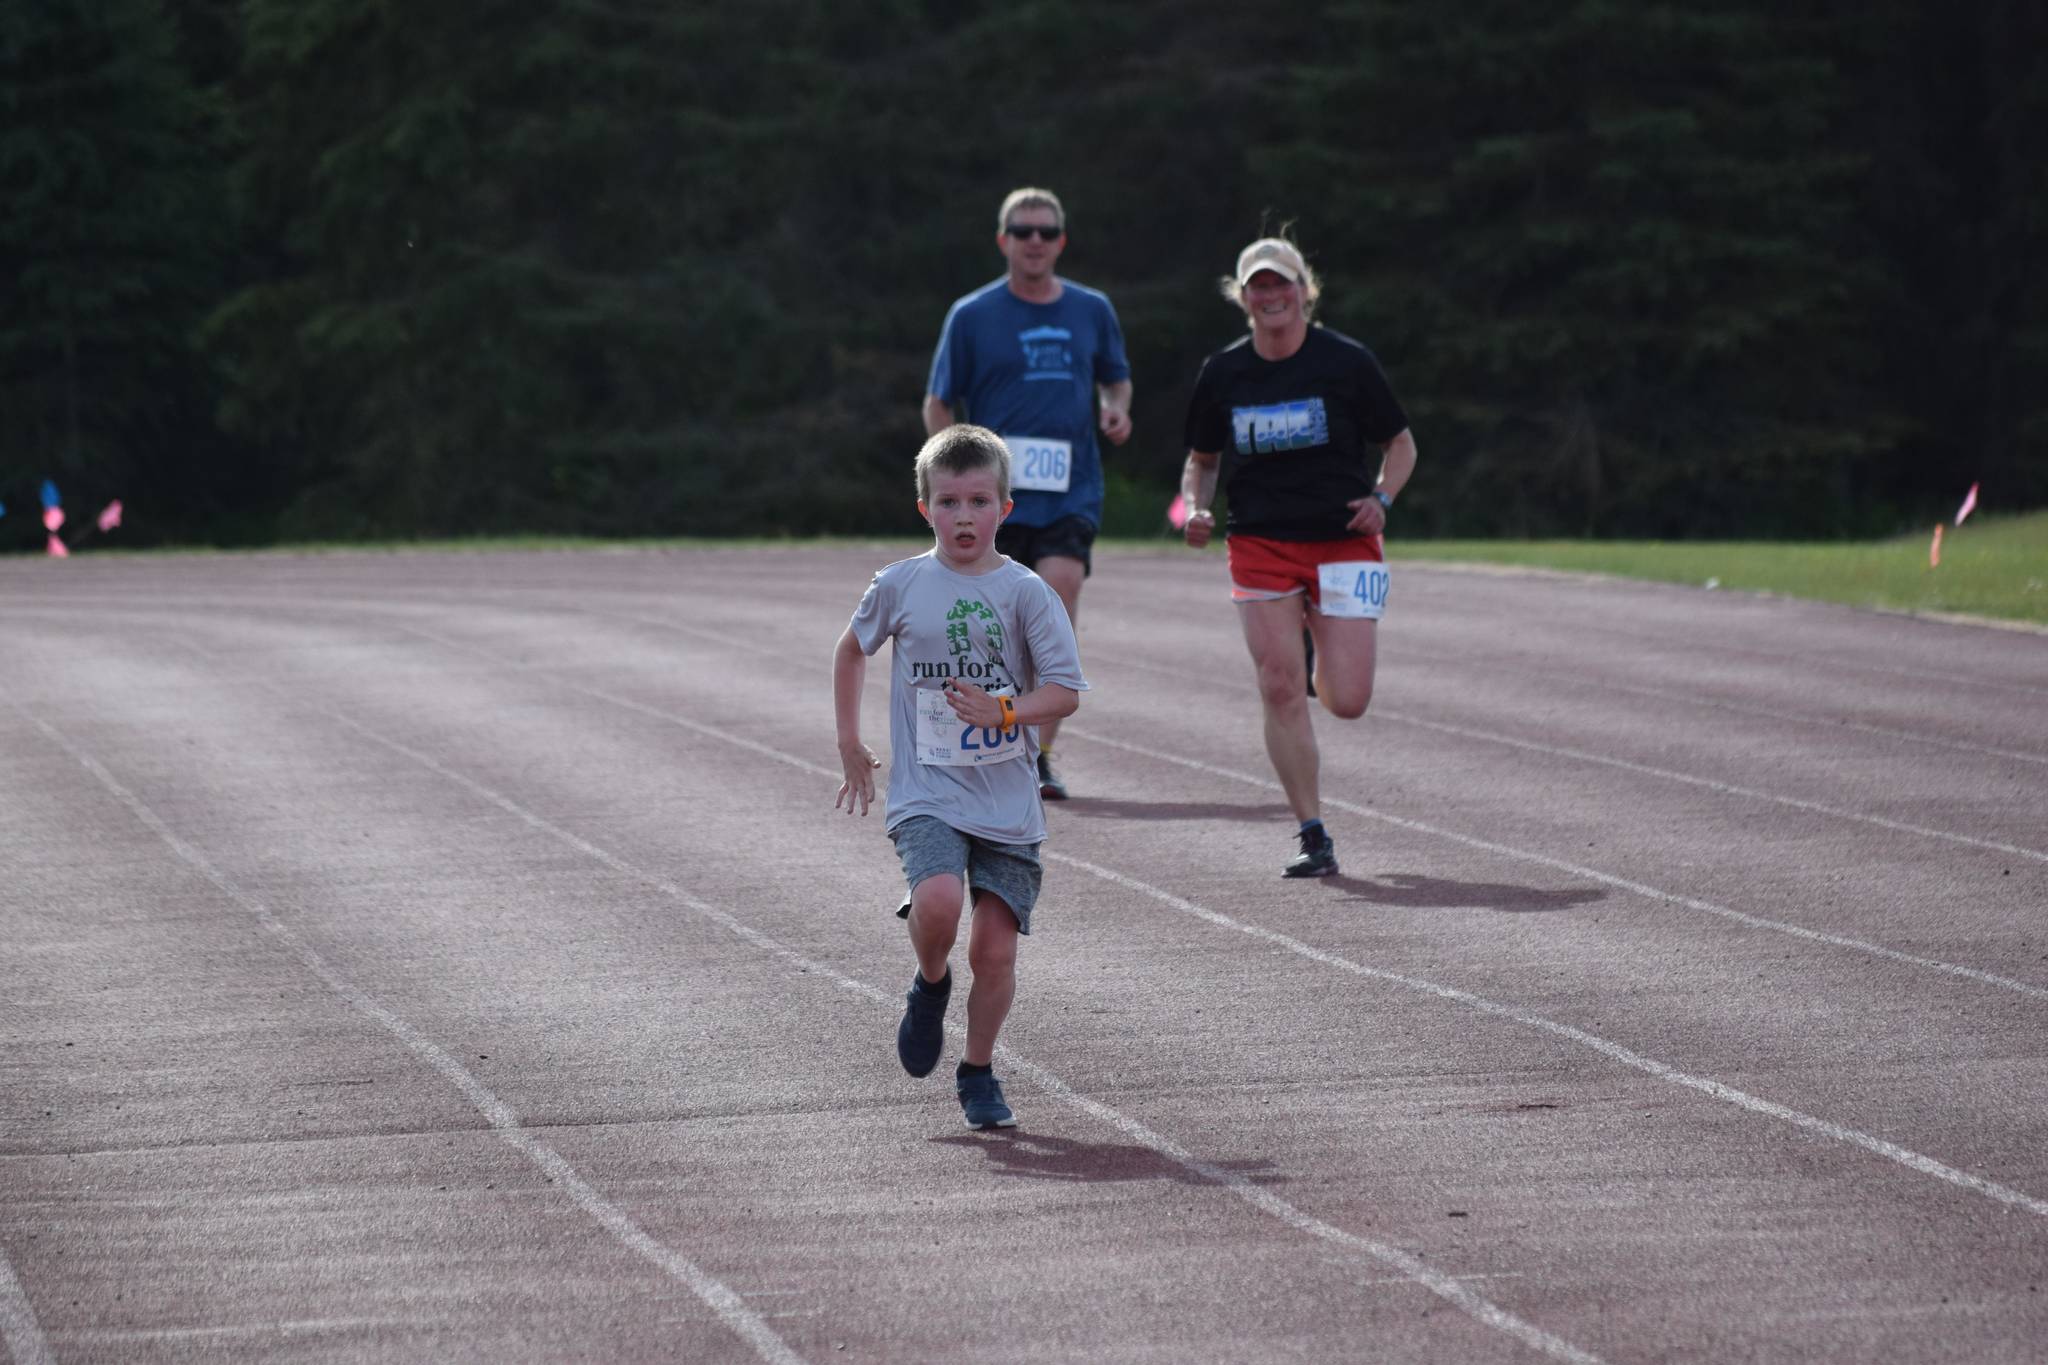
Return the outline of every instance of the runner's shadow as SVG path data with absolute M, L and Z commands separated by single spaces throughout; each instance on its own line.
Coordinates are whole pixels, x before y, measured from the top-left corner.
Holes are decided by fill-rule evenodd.
M 1281 803 L 1257 806 L 1223 803 L 1179 802 L 1136 802 L 1077 797 L 1060 804 L 1076 815 L 1103 819 L 1160 821 L 1214 819 L 1254 822 L 1264 822 L 1287 817 L 1290 811 Z
M 1032 1179 L 1086 1183 L 1160 1181 L 1209 1186 L 1219 1182 L 1185 1167 L 1148 1147 L 1111 1143 L 1086 1143 L 1067 1138 L 1014 1130 L 992 1130 L 937 1138 L 930 1141 L 981 1151 L 995 1174 Z M 1270 1161 L 1212 1162 L 1216 1166 L 1261 1185 L 1281 1183 L 1285 1178 L 1270 1172 Z
M 1547 890 L 1501 883 L 1451 881 L 1412 874 L 1388 874 L 1372 880 L 1339 874 L 1326 880 L 1329 885 L 1345 892 L 1347 899 L 1392 907 L 1415 909 L 1482 909 L 1505 913 L 1524 913 L 1563 910 L 1605 899 L 1607 892 L 1599 888 L 1574 888 Z

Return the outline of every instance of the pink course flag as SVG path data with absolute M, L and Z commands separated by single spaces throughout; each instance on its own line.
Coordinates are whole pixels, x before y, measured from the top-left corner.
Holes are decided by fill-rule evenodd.
M 54 532 L 48 536 L 47 551 L 48 557 L 63 558 L 69 557 L 69 552 L 63 541 Z
M 1935 527 L 1929 554 L 1929 568 L 1938 567 L 1940 560 L 1940 553 L 1944 529 L 1942 523 L 1937 523 Z
M 1966 517 L 1973 511 L 1977 504 L 1978 498 L 1979 484 L 1973 483 L 1954 518 L 1954 524 L 1959 527 Z
M 45 508 L 43 515 L 43 522 L 47 530 L 53 534 L 64 525 L 65 515 L 60 506 L 50 506 Z
M 1169 523 L 1176 531 L 1184 528 L 1189 518 L 1186 501 L 1183 495 L 1177 494 L 1169 504 L 1166 515 Z
M 122 502 L 117 499 L 110 502 L 100 513 L 97 520 L 98 531 L 105 532 L 120 526 L 122 519 Z

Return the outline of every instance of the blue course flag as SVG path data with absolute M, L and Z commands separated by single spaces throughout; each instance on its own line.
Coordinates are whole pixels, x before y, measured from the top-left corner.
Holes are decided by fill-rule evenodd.
M 46 479 L 41 484 L 41 501 L 46 510 L 60 505 L 60 500 L 57 488 L 52 480 Z

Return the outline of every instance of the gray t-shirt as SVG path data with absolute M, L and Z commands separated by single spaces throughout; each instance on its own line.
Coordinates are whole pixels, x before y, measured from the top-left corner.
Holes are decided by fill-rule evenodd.
M 963 575 L 947 567 L 934 551 L 887 566 L 876 574 L 850 623 L 862 651 L 872 656 L 886 640 L 894 640 L 890 700 L 890 765 L 885 826 L 891 831 L 912 816 L 932 815 L 957 830 L 1001 843 L 1037 844 L 1046 834 L 1036 772 L 1037 742 L 1034 727 L 1020 725 L 1010 732 L 969 727 L 955 717 L 943 697 L 944 680 L 958 676 L 991 693 L 1019 696 L 1049 682 L 1085 692 L 1077 642 L 1062 602 L 1044 580 L 1008 557 L 984 575 Z

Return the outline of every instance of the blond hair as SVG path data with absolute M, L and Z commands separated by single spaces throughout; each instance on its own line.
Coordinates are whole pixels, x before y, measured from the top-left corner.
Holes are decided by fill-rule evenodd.
M 1066 220 L 1063 207 L 1057 196 L 1050 190 L 1033 187 L 1022 187 L 1011 191 L 1002 202 L 998 217 L 998 232 L 1002 232 L 1008 227 L 1012 213 L 1019 208 L 1048 208 L 1054 213 L 1057 227 L 1064 233 Z
M 1000 436 L 986 427 L 965 423 L 944 427 L 925 442 L 916 459 L 915 474 L 919 501 L 929 503 L 931 493 L 931 471 L 936 468 L 950 474 L 958 475 L 992 467 L 997 473 L 998 501 L 1007 504 L 1010 499 L 1011 456 L 1007 446 Z

